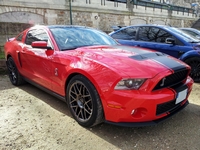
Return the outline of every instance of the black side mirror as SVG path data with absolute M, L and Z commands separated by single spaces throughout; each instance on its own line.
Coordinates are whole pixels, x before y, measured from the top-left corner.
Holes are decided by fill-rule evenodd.
M 168 44 L 173 44 L 174 46 L 175 42 L 175 39 L 171 38 L 166 38 L 165 43 Z

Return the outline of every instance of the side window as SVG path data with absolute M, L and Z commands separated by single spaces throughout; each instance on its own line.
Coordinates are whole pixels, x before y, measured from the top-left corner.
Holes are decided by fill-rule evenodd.
M 144 41 L 154 42 L 165 43 L 166 38 L 173 38 L 173 36 L 167 32 L 159 28 L 155 27 L 140 27 L 139 32 L 138 39 Z
M 147 41 L 152 41 L 151 33 L 150 28 L 151 27 L 140 27 L 138 35 L 138 40 Z
M 27 45 L 31 45 L 33 43 L 31 42 L 38 41 L 44 41 L 48 42 L 48 36 L 46 32 L 44 30 L 40 29 L 39 30 L 35 29 L 36 30 L 30 30 L 27 34 L 25 42 Z
M 130 28 L 126 28 L 119 31 L 112 35 L 112 38 L 116 39 L 131 40 L 135 40 L 137 29 L 139 27 L 128 27 Z
M 167 38 L 171 38 L 175 39 L 172 35 L 165 31 L 161 29 L 159 29 L 158 35 L 156 39 L 156 42 L 165 43 L 166 39 Z
M 22 41 L 23 33 L 22 33 L 15 39 L 18 41 Z

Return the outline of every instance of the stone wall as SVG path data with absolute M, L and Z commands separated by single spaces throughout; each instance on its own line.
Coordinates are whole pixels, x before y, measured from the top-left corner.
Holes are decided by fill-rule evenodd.
M 136 6 L 131 4 L 127 4 L 112 2 L 104 0 L 71 0 L 72 16 L 72 23 L 75 25 L 79 25 L 88 26 L 92 27 L 97 28 L 106 32 L 111 32 L 112 30 L 111 26 L 118 25 L 124 26 L 138 24 L 163 24 L 175 26 L 180 27 L 190 27 L 197 19 L 195 15 L 191 13 L 185 13 L 173 11 L 159 9 L 140 6 Z M 0 0 L 0 46 L 2 46 L 6 40 L 6 36 L 11 37 L 19 33 L 25 28 L 34 24 L 45 24 L 49 25 L 54 24 L 61 24 L 70 25 L 70 13 L 69 0 L 36 0 L 31 2 L 24 0 Z M 173 0 L 179 5 L 184 5 L 183 1 L 179 0 Z
M 0 22 L 0 51 L 3 51 L 3 46 L 7 39 L 10 38 L 14 37 L 27 28 L 33 25 L 29 24 L 21 23 L 12 23 L 4 22 Z
M 182 0 L 174 0 L 172 1 L 174 5 L 185 7 L 191 8 L 189 7 L 191 7 L 190 2 L 192 1 Z

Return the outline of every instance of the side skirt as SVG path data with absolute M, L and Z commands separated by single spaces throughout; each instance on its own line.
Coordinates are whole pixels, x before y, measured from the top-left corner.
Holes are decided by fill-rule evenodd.
M 40 85 L 32 81 L 27 78 L 24 78 L 24 80 L 38 88 L 44 91 L 57 98 L 65 102 L 66 102 L 66 101 L 65 97 L 58 94 Z

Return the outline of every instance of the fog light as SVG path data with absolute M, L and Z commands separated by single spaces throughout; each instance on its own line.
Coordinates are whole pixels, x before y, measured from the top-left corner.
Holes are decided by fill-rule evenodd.
M 141 118 L 145 117 L 147 113 L 147 109 L 145 108 L 136 108 L 138 109 L 133 109 L 131 112 L 131 116 L 138 119 L 139 118 Z

